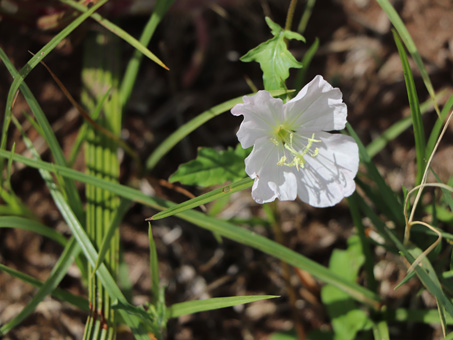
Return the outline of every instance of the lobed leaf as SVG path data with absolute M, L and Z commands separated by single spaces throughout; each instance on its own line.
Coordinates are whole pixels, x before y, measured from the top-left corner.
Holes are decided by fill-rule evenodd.
M 274 37 L 262 43 L 242 56 L 240 60 L 244 62 L 250 62 L 255 61 L 259 63 L 263 74 L 264 88 L 267 90 L 275 90 L 285 88 L 285 82 L 289 75 L 289 68 L 301 68 L 302 64 L 295 59 L 288 49 L 285 39 L 296 39 L 302 41 L 306 41 L 299 33 L 287 31 L 282 28 L 277 24 L 273 22 L 270 18 L 266 17 L 266 21 Z

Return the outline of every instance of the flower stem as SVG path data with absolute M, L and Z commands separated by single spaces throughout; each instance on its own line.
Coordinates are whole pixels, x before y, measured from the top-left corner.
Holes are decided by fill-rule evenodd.
M 289 6 L 286 20 L 285 29 L 286 30 L 290 30 L 291 28 L 295 10 L 297 2 L 297 0 L 291 0 L 291 2 Z

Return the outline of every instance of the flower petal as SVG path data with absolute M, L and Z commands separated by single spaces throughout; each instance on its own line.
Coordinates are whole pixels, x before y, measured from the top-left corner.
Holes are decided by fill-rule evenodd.
M 318 75 L 309 83 L 291 100 L 284 104 L 286 119 L 290 122 L 292 126 L 303 130 L 322 131 L 340 130 L 345 128 L 347 113 L 347 108 L 342 99 L 342 93 L 338 88 L 334 88 L 319 75 Z
M 345 197 L 350 196 L 355 190 L 355 185 L 354 178 L 358 170 L 359 162 L 358 147 L 356 143 L 351 137 L 339 134 L 331 134 L 323 132 L 317 132 L 315 138 L 322 141 L 315 144 L 319 149 L 318 155 L 314 157 L 306 156 L 305 168 L 301 170 L 302 174 L 298 184 L 298 196 L 305 202 L 315 207 L 326 207 L 335 205 Z
M 244 119 L 237 133 L 238 138 L 243 148 L 248 148 L 255 144 L 255 142 L 259 137 L 270 136 L 275 126 L 277 126 L 283 119 L 283 103 L 281 99 L 272 97 L 268 91 L 259 91 L 254 95 L 249 97 L 244 95 L 243 99 L 244 103 L 235 105 L 230 112 L 235 116 L 243 115 Z
M 271 142 L 268 137 L 264 137 L 257 140 L 255 145 L 250 155 L 245 159 L 246 169 L 246 173 L 255 180 L 252 190 L 252 196 L 255 201 L 260 204 L 273 201 L 277 198 L 280 200 L 294 200 L 297 195 L 297 178 L 292 168 L 284 166 L 277 165 L 278 161 L 284 154 L 284 149 Z

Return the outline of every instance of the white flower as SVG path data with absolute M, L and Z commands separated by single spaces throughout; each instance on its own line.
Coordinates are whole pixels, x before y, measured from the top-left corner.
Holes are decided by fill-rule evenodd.
M 252 197 L 258 203 L 272 202 L 276 197 L 280 200 L 294 200 L 298 195 L 302 201 L 316 207 L 334 206 L 344 197 L 350 196 L 355 190 L 354 178 L 358 170 L 359 163 L 358 146 L 351 137 L 340 134 L 331 134 L 325 131 L 340 130 L 345 128 L 347 112 L 347 108 L 342 99 L 342 93 L 338 88 L 334 88 L 320 76 L 318 75 L 298 93 L 296 97 L 284 104 L 281 99 L 273 98 L 268 91 L 259 91 L 253 96 L 243 98 L 244 103 L 235 105 L 231 111 L 234 116 L 244 115 L 244 119 L 237 133 L 238 138 L 243 148 L 253 147 L 251 154 L 245 159 L 246 173 L 255 180 L 252 189 Z

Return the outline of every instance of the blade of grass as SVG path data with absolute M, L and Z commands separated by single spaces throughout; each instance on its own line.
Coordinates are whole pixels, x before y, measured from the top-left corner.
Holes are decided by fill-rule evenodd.
M 129 101 L 133 88 L 135 84 L 140 65 L 142 60 L 143 54 L 138 51 L 135 51 L 127 66 L 120 88 L 120 98 L 123 110 Z M 158 0 L 155 5 L 153 12 L 144 29 L 140 38 L 140 43 L 145 46 L 147 46 L 151 40 L 156 28 L 161 20 L 175 0 Z
M 13 228 L 25 230 L 33 232 L 37 234 L 48 238 L 58 243 L 63 246 L 67 245 L 67 240 L 64 236 L 57 232 L 53 229 L 46 226 L 36 221 L 27 218 L 15 216 L 2 216 L 0 219 L 0 228 Z
M 77 240 L 77 253 L 70 256 L 69 260 L 77 257 L 78 252 L 82 249 L 85 256 L 89 261 L 92 266 L 94 266 L 97 258 L 97 254 L 91 242 L 73 211 L 66 201 L 64 196 L 54 182 L 50 172 L 53 171 L 38 165 L 39 171 L 50 191 L 52 197 L 54 201 Z M 102 264 L 97 273 L 105 288 L 111 297 L 120 301 L 127 302 L 119 289 L 106 266 Z M 65 262 L 59 267 L 55 267 L 55 270 L 60 269 L 55 274 L 48 279 L 45 285 L 37 292 L 44 292 L 36 295 L 36 299 L 41 299 L 48 295 L 49 286 L 54 285 L 54 277 L 57 282 L 55 284 L 59 283 L 66 272 L 71 262 L 68 264 Z M 140 325 L 139 320 L 124 313 L 122 313 L 123 320 L 135 333 L 137 339 L 148 339 L 146 332 Z M 39 161 L 39 156 L 26 136 L 23 136 L 25 143 L 35 159 L 34 161 L 42 164 L 46 162 Z M 18 317 L 24 318 L 35 309 L 28 308 L 27 315 L 21 313 Z M 40 303 L 33 300 L 32 303 Z M 11 152 L 10 156 L 15 156 Z M 65 167 L 61 168 L 72 170 Z M 64 273 L 59 272 L 64 270 Z
M 167 318 L 175 318 L 180 316 L 185 315 L 206 311 L 229 307 L 237 305 L 244 304 L 267 299 L 277 298 L 280 296 L 264 295 L 260 295 L 256 296 L 240 296 L 228 297 L 212 298 L 204 300 L 189 301 L 175 304 L 167 308 Z
M 380 235 L 385 238 L 389 242 L 394 244 L 409 263 L 413 263 L 415 259 L 411 253 L 396 236 L 381 220 L 371 208 L 362 200 L 358 200 L 358 203 L 364 215 L 369 218 Z M 438 284 L 438 280 L 433 281 L 432 276 L 436 273 L 430 274 L 421 266 L 416 266 L 414 269 L 420 280 L 430 293 L 436 298 L 438 302 L 442 304 L 450 315 L 453 316 L 453 304 L 445 294 L 442 289 L 442 287 Z M 427 258 L 425 258 L 426 262 Z
M 150 257 L 150 268 L 152 283 L 152 287 L 153 305 L 155 305 L 157 311 L 158 307 L 157 304 L 162 300 L 160 296 L 160 287 L 159 274 L 158 263 L 157 252 L 152 232 L 151 224 L 149 221 L 148 236 L 149 234 Z
M 9 322 L 3 325 L 0 329 L 0 336 L 4 335 L 19 324 L 34 311 L 39 303 L 48 295 L 52 293 L 66 274 L 75 257 L 79 254 L 80 248 L 73 237 L 68 243 L 59 259 L 53 269 L 49 277 L 43 285 L 38 290 L 31 300 L 18 315 Z
M 12 74 L 14 80 L 9 90 L 7 98 L 4 118 L 2 128 L 2 135 L 0 143 L 0 149 L 5 149 L 6 143 L 7 131 L 8 131 L 11 118 L 13 102 L 19 88 L 26 77 L 38 64 L 42 60 L 66 37 L 84 21 L 98 9 L 105 4 L 109 0 L 101 0 L 93 5 L 89 10 L 82 14 L 56 35 L 27 62 L 18 74 Z M 2 59 L 6 66 L 5 59 L 8 59 L 0 47 L 0 51 L 2 55 Z M 3 169 L 3 164 L 0 160 L 0 169 Z M 7 65 L 8 70 L 11 71 Z
M 398 200 L 395 194 L 387 184 L 382 177 L 367 152 L 364 146 L 351 126 L 347 123 L 346 127 L 350 135 L 354 138 L 358 145 L 359 149 L 360 160 L 365 164 L 367 171 L 368 175 L 377 186 L 379 190 L 378 192 L 381 197 L 381 202 L 383 202 L 392 214 L 389 218 L 393 220 L 397 225 L 405 225 L 404 216 L 402 212 L 402 204 Z
M 408 31 L 400 17 L 392 5 L 389 0 L 376 0 L 381 7 L 386 13 L 405 45 L 415 62 L 423 80 L 429 94 L 432 99 L 434 107 L 439 116 L 439 109 L 436 101 L 435 100 L 435 93 L 430 79 L 427 71 L 424 65 L 421 57 L 417 49 L 415 44 L 410 35 Z
M 29 105 L 39 124 L 44 138 L 47 142 L 54 158 L 57 164 L 64 166 L 67 164 L 62 150 L 45 115 L 34 96 L 28 87 L 25 82 L 20 82 L 19 85 L 24 97 Z M 79 219 L 83 218 L 84 214 L 81 200 L 76 187 L 72 180 L 64 179 L 61 184 L 64 189 L 69 201 Z M 0 49 L 0 57 L 15 80 L 20 78 L 20 74 L 14 67 L 1 48 Z M 12 120 L 10 116 L 8 120 Z M 0 160 L 0 165 L 2 164 Z
M 125 41 L 146 56 L 151 60 L 168 71 L 168 67 L 156 56 L 147 48 L 141 43 L 128 33 L 118 26 L 114 24 L 97 13 L 92 13 L 90 16 L 96 21 L 108 30 L 117 36 Z M 71 0 L 59 0 L 60 2 L 68 5 L 82 13 L 86 13 L 90 10 L 82 4 Z
M 421 117 L 420 106 L 411 69 L 407 57 L 405 50 L 396 31 L 392 30 L 395 42 L 397 46 L 401 61 L 406 85 L 413 124 L 417 163 L 417 173 L 415 186 L 421 183 L 426 164 L 425 157 L 425 149 L 426 147 L 425 134 Z
M 322 281 L 333 285 L 346 292 L 356 299 L 377 309 L 380 304 L 379 296 L 367 289 L 355 283 L 345 280 L 330 272 L 327 268 L 308 258 L 302 255 L 253 232 L 236 226 L 230 223 L 211 217 L 205 215 L 196 211 L 190 210 L 178 214 L 177 216 L 200 227 L 245 245 L 252 247 L 272 256 L 282 260 L 294 266 L 305 270 Z M 175 206 L 175 204 L 155 197 L 150 197 L 135 189 L 122 185 L 101 179 L 64 167 L 41 161 L 32 160 L 17 154 L 12 156 L 14 161 L 20 162 L 32 167 L 44 169 L 66 176 L 78 181 L 93 185 L 139 203 L 161 210 Z M 0 157 L 6 158 L 11 156 L 10 152 L 4 150 L 0 150 Z M 85 253 L 88 250 L 83 249 Z
M 87 299 L 64 290 L 57 287 L 50 294 L 57 299 L 61 300 L 70 304 L 87 313 L 89 312 L 89 308 Z M 37 279 L 33 277 L 21 272 L 8 267 L 0 263 L 0 271 L 2 271 L 33 286 L 37 288 L 41 288 L 44 284 L 44 283 Z
M 215 106 L 208 110 L 200 114 L 182 126 L 163 141 L 148 158 L 146 162 L 146 170 L 150 172 L 160 160 L 166 154 L 180 141 L 189 134 L 202 125 L 211 119 L 231 109 L 235 105 L 242 102 L 242 96 L 227 101 Z M 294 91 L 279 90 L 269 91 L 274 96 L 282 95 Z M 248 94 L 248 96 L 253 95 L 253 94 Z
M 405 117 L 395 123 L 386 130 L 380 134 L 380 135 L 367 145 L 366 149 L 370 157 L 372 158 L 385 148 L 389 141 L 394 140 L 408 128 L 412 125 L 412 117 Z M 423 116 L 427 112 L 432 106 L 431 98 L 420 105 L 420 111 Z M 436 96 L 436 102 L 442 99 L 445 95 L 446 91 L 440 91 Z M 428 152 L 430 143 L 428 142 L 426 150 L 426 154 L 431 154 Z M 453 105 L 453 96 L 451 96 L 452 103 Z M 439 134 L 441 129 L 441 123 L 439 129 Z M 446 114 L 443 116 L 446 117 Z
M 231 184 L 225 186 L 221 188 L 215 189 L 209 192 L 179 204 L 173 208 L 168 209 L 158 213 L 147 219 L 148 220 L 156 220 L 175 215 L 182 212 L 202 205 L 229 195 L 235 192 L 243 190 L 252 186 L 254 181 L 254 180 L 250 178 L 246 178 Z
M 319 40 L 317 37 L 314 42 L 307 51 L 304 55 L 304 56 L 301 62 L 303 66 L 297 71 L 297 73 L 295 83 L 295 88 L 297 92 L 304 86 L 305 77 L 310 65 L 312 60 L 318 49 L 319 45 Z

